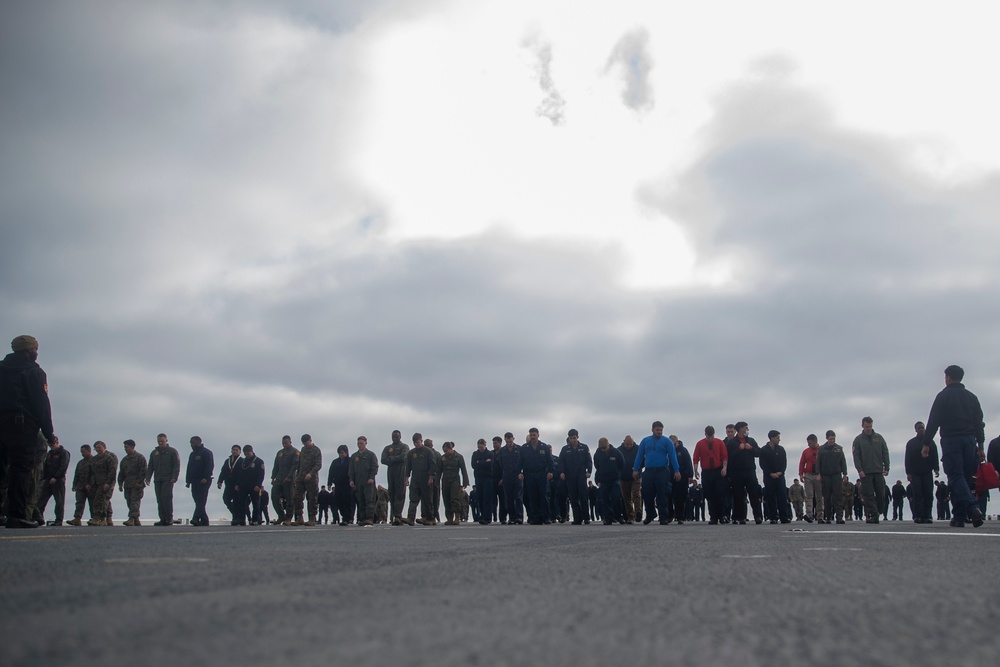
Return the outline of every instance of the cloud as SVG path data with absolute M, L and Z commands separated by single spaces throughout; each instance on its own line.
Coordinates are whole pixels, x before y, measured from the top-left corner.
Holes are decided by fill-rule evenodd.
M 530 54 L 532 59 L 532 66 L 540 87 L 544 95 L 536 110 L 537 115 L 548 119 L 554 127 L 565 124 L 565 109 L 566 103 L 556 86 L 552 74 L 553 48 L 551 43 L 544 40 L 536 34 L 531 34 L 523 40 L 522 45 Z
M 615 70 L 621 78 L 623 86 L 621 97 L 625 106 L 637 112 L 649 112 L 655 107 L 654 93 L 650 79 L 650 73 L 654 66 L 654 61 L 649 52 L 649 32 L 643 28 L 637 28 L 622 36 L 611 51 L 605 65 L 605 73 Z

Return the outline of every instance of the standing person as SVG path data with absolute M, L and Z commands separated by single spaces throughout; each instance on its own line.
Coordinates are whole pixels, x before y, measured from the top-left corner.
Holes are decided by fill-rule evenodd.
M 804 507 L 805 497 L 804 488 L 797 477 L 795 478 L 792 485 L 788 491 L 789 500 L 793 507 L 797 521 L 804 520 Z
M 502 525 L 506 525 L 508 518 L 506 496 L 502 485 L 503 475 L 503 470 L 500 464 L 500 458 L 499 454 L 504 442 L 500 436 L 494 436 L 492 440 L 493 454 L 493 484 L 494 496 L 496 499 L 492 514 L 492 519 L 498 521 Z M 507 434 L 513 441 L 513 434 L 508 432 Z
M 728 464 L 728 451 L 724 442 L 715 436 L 714 426 L 709 425 L 704 428 L 705 437 L 696 443 L 692 461 L 695 479 L 701 478 L 704 496 L 707 500 L 710 520 L 708 525 L 718 525 L 723 515 L 723 507 L 725 488 L 728 484 L 727 472 Z M 698 470 L 699 464 L 701 469 L 700 476 Z
M 424 446 L 423 436 L 419 432 L 413 434 L 411 439 L 413 446 L 408 455 L 405 470 L 408 477 L 408 484 L 410 491 L 407 517 L 403 522 L 409 525 L 414 525 L 418 505 L 421 512 L 421 518 L 415 521 L 423 525 L 432 526 L 436 524 L 433 514 L 431 488 L 434 482 L 434 471 L 437 463 L 431 450 Z
M 777 524 L 779 520 L 783 524 L 790 523 L 791 519 L 787 496 L 787 489 L 785 475 L 787 468 L 787 455 L 784 449 L 780 444 L 780 432 L 773 429 L 768 432 L 768 442 L 761 448 L 759 457 L 764 478 L 764 491 L 769 512 L 768 517 L 770 524 Z
M 329 511 L 332 498 L 332 494 L 328 491 L 326 486 L 322 485 L 318 495 L 318 501 L 319 515 L 318 522 L 325 525 L 329 523 Z M 336 519 L 335 517 L 334 523 L 336 523 Z
M 443 451 L 438 461 L 438 471 L 440 476 L 447 520 L 445 525 L 459 525 L 463 512 L 462 490 L 469 486 L 469 477 L 463 455 L 455 451 L 455 443 L 449 441 L 442 445 Z
M 513 433 L 507 432 L 504 437 L 506 441 L 497 456 L 498 464 L 502 474 L 500 485 L 504 494 L 508 524 L 515 525 L 523 524 L 524 513 L 523 498 L 523 466 L 520 446 L 515 443 Z
M 87 524 L 93 526 L 107 526 L 108 522 L 110 498 L 110 491 L 115 487 L 117 470 L 117 460 L 110 455 L 104 442 L 99 440 L 94 443 L 95 454 L 92 461 L 92 485 L 94 497 L 93 504 L 93 517 Z
M 625 512 L 626 523 L 630 525 L 642 519 L 642 509 L 641 480 L 633 478 L 633 468 L 638 449 L 631 435 L 626 435 L 617 450 L 623 455 L 624 465 L 620 481 Z
M 861 480 L 861 487 L 867 524 L 877 524 L 886 502 L 886 489 L 884 478 L 889 469 L 889 457 L 887 444 L 883 437 L 873 430 L 873 419 L 869 416 L 862 418 L 862 432 L 854 440 L 852 448 L 854 462 Z
M 755 439 L 748 435 L 749 431 L 747 422 L 739 421 L 734 426 L 736 433 L 727 442 L 729 461 L 729 476 L 731 480 L 733 497 L 732 524 L 737 525 L 746 525 L 747 515 L 747 500 L 748 496 L 755 523 L 759 525 L 764 521 L 760 504 L 761 496 L 755 459 L 760 456 L 760 448 Z
M 312 526 L 316 525 L 318 493 L 319 487 L 319 475 L 322 465 L 322 452 L 313 442 L 310 434 L 303 434 L 300 439 L 302 443 L 293 489 L 293 501 L 295 517 L 294 525 L 305 525 Z M 307 504 L 308 521 L 303 520 L 304 500 Z
M 75 502 L 74 519 L 67 521 L 68 525 L 81 526 L 84 508 L 89 504 L 91 518 L 94 518 L 94 508 L 91 494 L 93 473 L 92 468 L 92 449 L 89 444 L 85 444 L 80 447 L 81 455 L 81 460 L 77 463 L 71 489 L 75 494 Z
M 382 450 L 381 463 L 385 466 L 388 483 L 388 491 L 391 513 L 391 525 L 399 526 L 404 515 L 404 508 L 406 497 L 406 477 L 405 470 L 407 454 L 409 450 L 409 446 L 401 440 L 401 434 L 400 430 L 394 430 L 391 435 L 391 443 Z
M 901 521 L 903 518 L 903 506 L 907 496 L 906 488 L 902 484 L 901 480 L 897 480 L 891 489 L 891 493 L 893 514 L 892 520 L 896 521 L 897 520 Z
M 7 528 L 36 528 L 38 525 L 29 509 L 37 497 L 34 481 L 39 461 L 38 443 L 40 434 L 48 444 L 55 441 L 45 373 L 37 363 L 39 343 L 32 336 L 22 335 L 14 338 L 11 344 L 12 351 L 0 363 L 0 468 L 6 467 L 7 492 L 3 503 Z
M 237 493 L 235 489 L 239 468 L 242 463 L 242 451 L 239 445 L 232 445 L 231 450 L 231 455 L 223 462 L 218 479 L 217 488 L 223 489 L 223 499 L 224 503 L 231 514 L 231 525 L 237 525 L 240 516 L 245 517 L 245 510 L 237 508 L 236 497 Z
M 136 444 L 133 439 L 124 440 L 125 455 L 120 462 L 117 480 L 119 491 L 123 493 L 127 504 L 129 518 L 124 522 L 124 526 L 140 526 L 140 513 L 141 503 L 144 493 L 147 464 L 146 458 L 136 451 Z
M 294 481 L 300 458 L 300 452 L 292 444 L 292 438 L 288 435 L 283 435 L 281 443 L 281 447 L 276 454 L 272 469 L 271 482 L 272 487 L 271 499 L 276 515 L 275 522 L 288 526 L 292 518 L 292 510 L 294 495 Z
M 643 521 L 644 526 L 650 524 L 657 516 L 657 506 L 660 510 L 659 521 L 662 526 L 668 524 L 666 515 L 672 489 L 671 472 L 673 470 L 673 481 L 679 481 L 681 477 L 674 444 L 670 439 L 663 436 L 663 424 L 656 420 L 652 425 L 652 434 L 644 438 L 640 443 L 633 469 L 634 478 L 642 477 L 642 490 L 646 516 Z
M 590 524 L 588 481 L 592 474 L 593 464 L 588 445 L 580 442 L 577 429 L 569 429 L 567 437 L 567 443 L 562 449 L 559 455 L 560 467 L 560 478 L 566 482 L 568 495 L 573 514 L 573 525 Z
M 817 523 L 829 524 L 834 520 L 839 524 L 845 524 L 843 513 L 850 514 L 851 508 L 844 505 L 844 482 L 850 484 L 844 450 L 836 441 L 836 433 L 829 429 L 826 433 L 826 442 L 818 448 L 815 468 L 820 478 L 822 490 L 822 505 L 825 514 L 817 515 Z
M 494 456 L 492 451 L 487 448 L 487 442 L 483 437 L 477 440 L 477 450 L 472 454 L 471 463 L 474 479 L 473 498 L 473 517 L 482 525 L 489 525 L 492 520 L 496 504 L 493 494 L 493 464 Z
M 214 455 L 203 443 L 202 439 L 198 436 L 193 436 L 190 440 L 191 451 L 187 465 L 185 482 L 187 488 L 191 489 L 192 497 L 195 505 L 195 509 L 189 525 L 195 526 L 209 526 L 209 519 L 206 509 L 207 500 L 214 473 Z
M 434 459 L 434 464 L 432 469 L 433 483 L 431 489 L 432 506 L 433 516 L 435 523 L 440 522 L 441 479 L 438 469 L 438 463 L 441 457 L 441 453 L 434 449 L 433 439 L 427 438 L 424 443 L 426 449 L 430 451 Z
M 261 513 L 261 524 L 270 524 L 272 523 L 269 512 L 269 504 L 270 496 L 265 487 L 262 484 L 257 494 L 258 496 L 258 503 Z
M 816 470 L 816 459 L 819 447 L 817 435 L 810 433 L 807 437 L 807 446 L 803 451 L 800 457 L 798 473 L 802 480 L 804 491 L 805 511 L 804 518 L 806 522 L 811 523 L 816 518 L 825 517 L 823 504 L 822 485 L 820 477 Z
M 626 522 L 620 481 L 625 464 L 624 458 L 619 450 L 610 446 L 610 441 L 605 437 L 600 437 L 598 446 L 593 455 L 594 474 L 598 487 L 600 511 L 603 525 L 610 525 L 616 521 L 622 524 Z
M 523 484 L 528 523 L 533 525 L 551 524 L 549 513 L 549 481 L 554 477 L 554 468 L 552 451 L 549 445 L 539 440 L 539 430 L 533 427 L 529 431 L 527 442 L 520 448 L 524 478 Z
M 950 365 L 945 370 L 945 386 L 934 399 L 926 425 L 925 440 L 929 453 L 929 445 L 940 428 L 941 460 L 948 482 L 952 505 L 952 527 L 964 527 L 965 520 L 970 520 L 975 528 L 983 525 L 984 515 L 971 492 L 970 483 L 976 473 L 985 442 L 985 428 L 982 409 L 978 397 L 963 386 L 964 371 L 960 366 Z
M 265 476 L 264 462 L 256 456 L 252 446 L 248 444 L 243 447 L 243 455 L 237 474 L 235 487 L 236 497 L 235 504 L 241 513 L 234 517 L 237 525 L 246 525 L 248 517 L 251 525 L 260 525 L 262 520 L 260 503 L 261 499 L 260 494 Z
M 149 456 L 146 477 L 146 486 L 153 484 L 158 507 L 159 521 L 155 522 L 154 526 L 173 526 L 173 487 L 179 477 L 180 469 L 180 460 L 179 453 L 169 445 L 167 435 L 161 432 L 157 437 L 157 446 Z
M 692 458 L 682 441 L 675 435 L 668 436 L 674 443 L 676 451 L 681 479 L 672 485 L 671 504 L 672 513 L 668 516 L 668 520 L 675 520 L 679 525 L 683 525 L 687 512 L 687 506 L 688 488 L 694 473 Z
M 66 477 L 70 460 L 70 453 L 60 445 L 58 437 L 55 437 L 53 442 L 49 444 L 50 449 L 46 456 L 43 467 L 43 480 L 35 506 L 35 519 L 39 526 L 44 522 L 44 514 L 49 498 L 55 498 L 54 521 L 49 522 L 48 526 L 62 526 L 64 517 Z
M 906 442 L 906 451 L 903 457 L 903 466 L 906 473 L 906 480 L 912 484 L 913 500 L 913 523 L 934 523 L 930 513 L 934 508 L 934 478 L 941 474 L 940 464 L 938 458 L 937 445 L 932 439 L 928 444 L 924 437 L 926 430 L 922 421 L 913 425 L 913 431 L 917 434 Z M 924 444 L 927 444 L 927 453 L 924 455 Z
M 938 520 L 947 520 L 951 519 L 951 514 L 949 502 L 950 500 L 950 493 L 947 484 L 942 481 L 935 481 L 935 497 L 937 501 L 937 516 Z
M 351 456 L 349 466 L 350 487 L 355 494 L 358 513 L 357 517 L 359 525 L 369 526 L 374 525 L 377 495 L 375 484 L 375 480 L 379 466 L 378 457 L 371 451 L 367 449 L 367 436 L 358 436 L 357 441 L 357 451 Z M 314 517 L 314 510 L 309 514 Z
M 328 486 L 333 489 L 333 499 L 336 505 L 336 511 L 340 516 L 339 525 L 346 526 L 352 523 L 354 519 L 354 509 L 355 505 L 354 494 L 350 487 L 350 463 L 349 450 L 346 445 L 340 445 L 337 449 L 338 457 L 332 461 L 328 475 Z M 290 525 L 287 521 L 282 525 Z

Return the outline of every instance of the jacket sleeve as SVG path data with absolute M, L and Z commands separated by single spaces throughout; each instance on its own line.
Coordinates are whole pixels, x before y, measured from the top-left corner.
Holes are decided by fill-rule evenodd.
M 61 448 L 61 454 L 56 477 L 59 478 L 65 478 L 67 474 L 71 456 L 68 450 Z
M 465 461 L 463 456 L 459 453 L 459 460 L 463 486 L 469 486 L 469 477 Z
M 37 419 L 41 430 L 47 441 L 51 443 L 54 439 L 54 431 L 52 422 L 51 409 L 47 391 L 47 379 L 44 372 L 39 368 L 32 373 L 28 389 L 32 415 Z
M 172 475 L 171 480 L 172 482 L 176 482 L 179 478 L 180 468 L 180 459 L 178 451 L 176 449 L 172 449 L 172 455 L 173 463 L 175 474 Z

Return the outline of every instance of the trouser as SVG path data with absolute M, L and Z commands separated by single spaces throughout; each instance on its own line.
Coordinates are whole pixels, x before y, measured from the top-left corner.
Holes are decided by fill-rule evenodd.
M 30 479 L 30 483 L 27 500 L 26 512 L 29 517 L 41 518 L 37 511 L 37 501 L 43 486 L 47 484 L 47 479 L 44 478 L 44 466 L 46 458 L 48 446 L 44 437 L 39 430 L 36 437 L 36 447 L 35 462 L 33 474 Z
M 223 501 L 227 509 L 231 514 L 233 521 L 238 518 L 236 498 L 237 494 L 235 490 L 235 484 L 231 482 L 225 482 L 223 489 Z
M 903 516 L 903 500 L 899 500 L 893 499 L 893 520 L 902 520 Z
M 548 488 L 548 481 L 544 472 L 526 473 L 523 481 L 525 501 L 529 523 L 538 524 L 549 520 L 548 511 L 549 507 Z
M 299 518 L 304 516 L 303 511 L 305 505 L 307 505 L 308 517 L 310 521 L 315 521 L 317 513 L 319 487 L 317 478 L 313 476 L 310 480 L 300 477 L 295 479 L 293 489 L 293 500 L 295 517 Z
M 319 515 L 318 520 L 324 524 L 329 522 L 329 505 L 320 503 L 319 508 Z
M 361 482 L 355 481 L 355 501 L 357 505 L 357 516 L 358 522 L 368 521 L 375 522 L 376 491 L 374 483 L 369 484 L 367 481 Z
M 518 478 L 516 474 L 505 474 L 503 478 L 503 486 L 506 505 L 507 518 L 508 522 L 523 522 L 524 518 L 523 493 L 523 482 Z
M 600 482 L 598 489 L 598 494 L 600 510 L 604 523 L 610 523 L 616 520 L 624 519 L 624 514 L 623 499 L 620 480 Z
M 433 518 L 432 496 L 431 487 L 426 481 L 421 481 L 411 478 L 410 486 L 408 514 L 407 515 L 409 520 L 414 520 L 419 506 L 422 519 L 428 520 Z
M 144 486 L 140 482 L 138 485 L 132 484 L 123 487 L 123 492 L 127 505 L 129 518 L 135 519 L 139 519 L 141 502 L 144 494 Z
M 641 480 L 626 480 L 622 479 L 620 483 L 626 518 L 627 521 L 642 521 L 642 509 Z
M 790 511 L 787 498 L 787 490 L 784 476 L 776 478 L 766 475 L 764 482 L 764 492 L 768 499 L 769 510 L 770 514 L 769 519 L 787 522 L 791 520 Z
M 0 423 L 0 460 L 7 462 L 7 491 L 4 507 L 8 519 L 31 520 L 36 492 L 35 471 L 38 463 L 39 451 L 37 446 L 40 435 L 39 428 L 29 420 L 23 419 L 19 422 L 15 416 L 5 416 Z
M 582 472 L 576 475 L 567 474 L 565 479 L 568 498 L 572 511 L 572 515 L 573 523 L 578 524 L 585 520 L 590 520 L 589 497 L 586 476 Z
M 495 515 L 496 502 L 494 496 L 494 484 L 491 476 L 486 478 L 476 478 L 476 491 L 479 517 L 479 521 L 489 523 L 492 521 Z
M 91 495 L 88 491 L 82 489 L 75 491 L 75 501 L 74 518 L 78 519 L 82 518 L 85 507 L 89 504 L 91 518 L 94 518 L 94 507 Z
M 705 504 L 703 500 L 699 500 L 694 503 L 693 520 L 696 521 L 705 521 Z
M 431 493 L 433 510 L 433 517 L 438 520 L 440 520 L 440 515 L 439 511 L 441 498 L 441 478 L 439 475 L 435 475 L 434 483 L 431 489 Z
M 598 496 L 596 487 L 588 487 L 588 501 L 590 517 L 591 520 L 599 520 L 602 518 L 600 505 L 598 501 Z
M 241 512 L 235 519 L 237 525 L 246 525 L 248 518 L 251 523 L 261 523 L 262 519 L 261 514 L 261 508 L 260 495 L 254 491 L 252 487 L 245 490 L 241 488 L 237 495 L 237 503 Z
M 462 488 L 460 480 L 457 478 L 452 480 L 446 479 L 442 479 L 441 484 L 441 488 L 446 515 L 457 521 L 461 519 L 463 515 L 463 507 Z
M 947 520 L 951 518 L 951 514 L 950 505 L 947 500 L 938 499 L 937 504 L 937 510 L 938 520 Z
M 948 485 L 951 494 L 952 514 L 954 520 L 962 522 L 969 518 L 969 512 L 978 506 L 970 487 L 970 482 L 975 475 L 979 464 L 976 441 L 973 436 L 949 436 L 940 438 L 941 450 L 941 462 L 948 480 Z
M 493 483 L 494 495 L 496 499 L 493 509 L 493 520 L 497 520 L 504 524 L 508 521 L 508 516 L 505 490 L 501 484 L 502 478 L 493 478 Z
M 405 468 L 404 464 L 401 463 L 397 464 L 390 464 L 387 468 L 388 491 L 391 514 L 390 519 L 396 519 L 404 517 L 404 507 L 406 499 Z
M 271 502 L 276 514 L 276 521 L 280 522 L 292 518 L 292 505 L 294 496 L 293 489 L 294 485 L 291 480 L 279 482 L 276 481 L 272 484 L 271 495 Z
M 657 508 L 659 508 L 660 523 L 666 523 L 672 489 L 672 485 L 668 467 L 657 467 L 655 468 L 646 468 L 642 474 L 642 493 L 647 519 L 651 519 L 657 516 Z
M 733 521 L 746 521 L 748 516 L 747 499 L 749 495 L 750 506 L 755 522 L 762 521 L 761 499 L 760 488 L 756 475 L 753 471 L 730 473 L 732 485 L 733 502 L 732 517 Z
M 95 484 L 94 489 L 93 511 L 94 517 L 99 520 L 109 518 L 109 513 L 110 499 L 112 488 L 109 484 L 109 489 L 105 490 L 103 484 Z
M 349 524 L 354 521 L 355 498 L 348 485 L 346 483 L 335 486 L 334 498 L 340 518 L 340 522 Z
M 882 512 L 885 505 L 885 486 L 884 477 L 881 472 L 866 472 L 864 477 L 861 478 L 862 486 L 861 490 L 866 519 L 877 519 Z
M 209 518 L 207 514 L 206 507 L 211 481 L 207 480 L 204 484 L 199 481 L 193 482 L 191 486 L 191 492 L 195 507 L 194 512 L 192 516 L 191 523 L 197 525 L 203 525 L 207 526 L 209 523 Z
M 717 522 L 722 518 L 723 512 L 723 505 L 725 493 L 725 488 L 728 483 L 728 479 L 722 475 L 722 469 L 720 468 L 702 470 L 702 485 L 704 494 L 708 504 L 709 515 L 710 521 Z
M 62 522 L 64 518 L 65 496 L 65 479 L 58 479 L 55 484 L 50 484 L 46 479 L 40 489 L 40 493 L 36 503 L 35 518 L 39 520 L 44 520 L 44 513 L 49 499 L 54 498 L 55 502 L 54 517 L 56 521 Z
M 671 495 L 672 505 L 672 519 L 676 521 L 681 521 L 685 520 L 689 483 L 689 478 L 682 476 L 681 480 L 673 482 Z
M 164 523 L 172 523 L 173 519 L 173 490 L 174 482 L 169 480 L 164 481 L 153 481 L 160 521 Z
M 792 503 L 796 519 L 797 520 L 801 520 L 804 516 L 804 501 L 800 500 L 793 500 Z
M 844 497 L 842 483 L 842 477 L 839 475 L 826 475 L 821 479 L 822 498 L 821 505 L 824 509 L 824 515 L 819 515 L 828 521 L 835 520 L 840 521 L 843 517 L 844 508 L 843 503 Z
M 805 499 L 805 516 L 812 518 L 816 518 L 825 517 L 824 506 L 823 485 L 822 487 L 821 476 L 817 474 L 806 473 L 802 475 L 802 482 L 804 487 Z
M 915 519 L 931 519 L 934 498 L 933 493 L 934 488 L 933 479 L 933 474 L 929 472 L 927 473 L 912 475 L 912 510 Z

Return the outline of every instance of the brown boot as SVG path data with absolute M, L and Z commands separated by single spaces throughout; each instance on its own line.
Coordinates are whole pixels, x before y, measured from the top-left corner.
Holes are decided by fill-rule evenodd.
M 135 527 L 141 526 L 140 520 L 137 518 L 135 518 L 133 524 L 133 526 L 137 526 Z
M 123 524 L 125 526 L 134 526 L 135 522 L 134 518 L 130 517 L 130 518 L 126 520 Z
M 406 518 L 401 517 L 400 522 L 404 524 L 410 526 L 414 526 L 415 522 L 414 518 L 410 517 L 406 517 Z
M 114 526 L 114 524 L 111 518 L 109 518 L 105 520 L 105 525 L 108 526 Z
M 68 525 L 77 526 L 82 526 L 82 522 L 80 518 L 74 517 L 74 518 L 66 522 Z
M 301 515 L 297 515 L 299 516 L 296 516 L 292 524 L 293 525 L 298 526 L 302 526 L 306 525 Z

